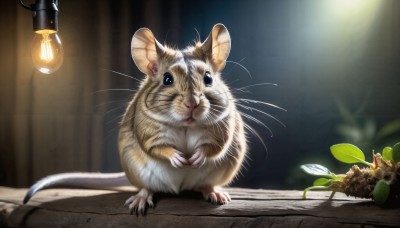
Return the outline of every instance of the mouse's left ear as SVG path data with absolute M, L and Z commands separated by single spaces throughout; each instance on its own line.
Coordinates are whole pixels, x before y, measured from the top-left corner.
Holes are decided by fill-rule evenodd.
M 131 51 L 132 57 L 139 70 L 149 76 L 154 77 L 157 73 L 159 65 L 159 57 L 165 52 L 165 48 L 156 40 L 153 34 L 150 29 L 144 28 L 140 28 L 142 29 L 137 30 L 134 35 L 132 39 L 131 46 Z
M 226 27 L 222 24 L 216 24 L 213 28 L 207 39 L 202 43 L 201 48 L 202 50 L 210 60 L 212 65 L 213 65 L 214 71 L 219 72 L 223 70 L 230 52 L 231 46 L 231 39 L 228 31 Z

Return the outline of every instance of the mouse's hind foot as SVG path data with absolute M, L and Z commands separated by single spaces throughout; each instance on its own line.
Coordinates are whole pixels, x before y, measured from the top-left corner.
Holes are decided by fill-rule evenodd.
M 203 187 L 197 190 L 200 191 L 202 193 L 204 198 L 214 204 L 218 204 L 221 205 L 229 203 L 231 201 L 231 197 L 230 196 L 227 192 L 221 191 L 216 187 L 214 186 L 206 186 L 208 187 Z
M 153 192 L 152 192 L 145 188 L 143 188 L 136 194 L 127 199 L 124 206 L 128 206 L 130 214 L 136 214 L 136 215 L 140 214 L 145 215 L 147 206 L 151 208 L 155 207 L 154 206 L 153 199 Z

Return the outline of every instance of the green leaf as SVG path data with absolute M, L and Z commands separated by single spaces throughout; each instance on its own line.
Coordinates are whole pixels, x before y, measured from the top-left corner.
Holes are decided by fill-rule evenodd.
M 394 162 L 400 162 L 400 142 L 398 143 L 397 143 L 393 146 L 392 157 Z
M 331 184 L 332 180 L 332 179 L 323 178 L 319 178 L 317 179 L 313 182 L 314 187 L 315 186 L 327 186 Z
M 342 144 L 337 144 L 330 147 L 332 155 L 338 160 L 345 163 L 349 164 L 358 163 L 363 163 L 367 165 L 372 166 L 372 164 L 365 161 L 365 156 L 361 150 L 357 147 L 351 144 L 344 143 Z
M 391 147 L 385 147 L 382 152 L 382 155 L 385 160 L 390 161 L 388 160 L 393 160 L 392 151 L 393 151 Z
M 300 168 L 305 172 L 311 175 L 317 176 L 321 176 L 330 177 L 332 176 L 332 174 L 329 170 L 329 169 L 321 165 L 317 164 L 304 164 L 306 165 L 301 165 L 301 167 Z
M 386 201 L 389 195 L 390 190 L 390 186 L 383 180 L 379 180 L 376 184 L 373 191 L 373 198 L 376 203 L 380 205 L 384 204 Z

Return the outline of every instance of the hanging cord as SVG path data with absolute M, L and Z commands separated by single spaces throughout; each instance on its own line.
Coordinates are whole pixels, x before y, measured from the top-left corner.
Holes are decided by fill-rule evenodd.
M 21 6 L 28 10 L 32 11 L 32 8 L 29 6 L 23 3 L 23 0 L 19 0 Z

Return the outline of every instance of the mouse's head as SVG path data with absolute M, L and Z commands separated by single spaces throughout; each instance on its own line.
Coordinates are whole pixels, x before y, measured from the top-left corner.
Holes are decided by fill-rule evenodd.
M 234 108 L 234 103 L 233 98 L 228 88 L 220 77 L 220 73 L 224 68 L 230 51 L 231 43 L 229 32 L 223 24 L 216 24 L 207 39 L 183 50 L 175 50 L 162 45 L 155 39 L 152 32 L 146 28 L 139 29 L 133 36 L 131 46 L 132 56 L 134 61 L 141 72 L 145 73 L 147 77 L 141 88 L 143 92 L 141 96 L 141 110 L 145 111 L 147 115 L 156 120 L 164 123 L 168 123 L 180 126 L 205 125 L 212 125 L 226 117 Z

